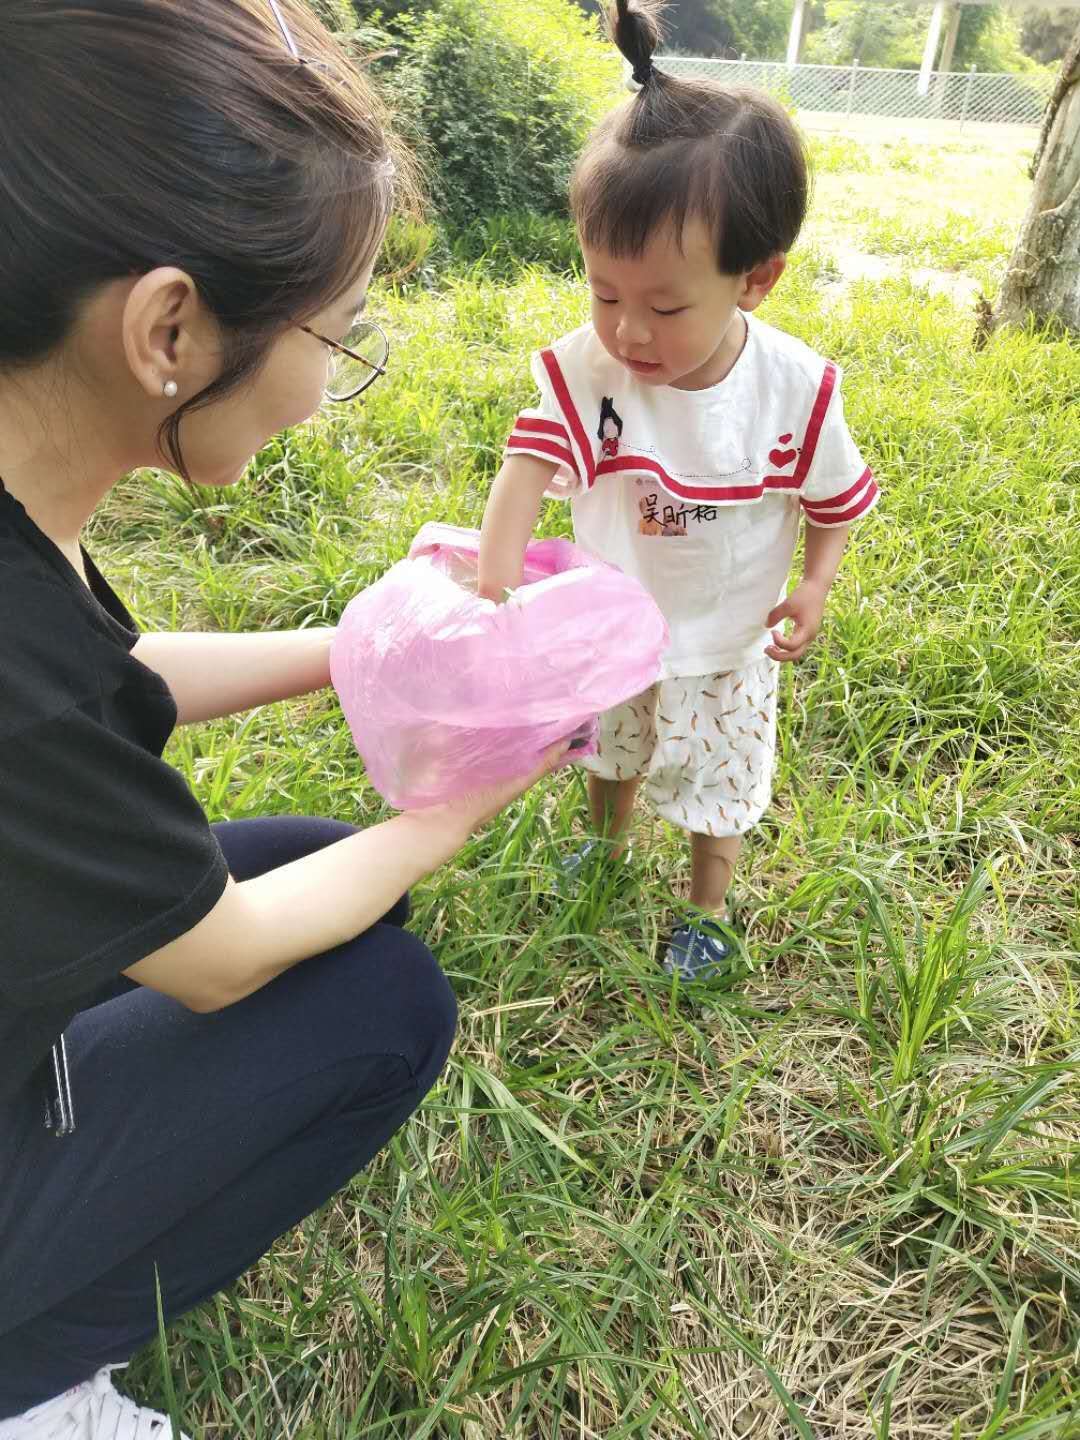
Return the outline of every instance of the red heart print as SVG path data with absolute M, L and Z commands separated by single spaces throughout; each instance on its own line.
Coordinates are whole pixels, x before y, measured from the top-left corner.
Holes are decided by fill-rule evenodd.
M 798 454 L 797 450 L 789 448 L 789 449 L 780 450 L 774 449 L 770 451 L 768 457 L 771 463 L 781 469 L 785 468 L 795 460 Z
M 786 444 L 793 438 L 791 432 L 778 436 L 779 443 Z

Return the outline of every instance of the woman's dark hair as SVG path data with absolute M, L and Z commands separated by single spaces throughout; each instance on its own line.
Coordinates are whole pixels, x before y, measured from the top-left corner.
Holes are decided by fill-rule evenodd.
M 267 0 L 2 0 L 0 7 L 0 370 L 29 366 L 50 354 L 68 335 L 81 302 L 104 282 L 172 265 L 191 275 L 202 301 L 220 324 L 226 347 L 222 374 L 165 421 L 159 439 L 163 455 L 184 474 L 179 432 L 183 415 L 226 396 L 257 372 L 274 340 L 342 294 L 374 257 L 397 194 L 416 195 L 410 160 L 393 139 L 369 84 L 300 0 L 278 0 L 304 64 L 291 56 Z
M 750 88 L 726 88 L 708 81 L 676 79 L 652 65 L 660 36 L 658 0 L 617 0 L 608 12 L 609 32 L 642 88 L 603 120 L 588 141 L 571 181 L 571 207 L 583 243 L 619 256 L 639 256 L 656 230 L 670 222 L 679 238 L 689 217 L 700 217 L 714 237 L 717 265 L 722 274 L 739 275 L 792 246 L 806 214 L 808 179 L 804 145 L 786 110 L 768 95 Z

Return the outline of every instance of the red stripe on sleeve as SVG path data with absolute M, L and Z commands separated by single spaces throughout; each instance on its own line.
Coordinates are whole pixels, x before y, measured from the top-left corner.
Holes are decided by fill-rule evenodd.
M 576 461 L 569 448 L 551 440 L 538 436 L 531 437 L 514 433 L 507 440 L 506 449 L 521 453 L 529 453 L 545 459 L 552 459 L 567 467 L 576 477 L 578 473 Z
M 871 477 L 870 482 L 865 491 L 856 504 L 841 512 L 830 511 L 823 514 L 807 509 L 807 518 L 810 523 L 826 528 L 848 524 L 871 509 L 879 497 L 879 489 Z
M 868 466 L 852 486 L 843 492 L 824 500 L 816 501 L 802 499 L 802 503 L 807 512 L 816 515 L 821 512 L 824 518 L 828 519 L 827 511 L 844 508 L 862 491 L 873 478 Z
M 513 430 L 518 433 L 537 433 L 550 435 L 561 439 L 564 443 L 569 444 L 569 438 L 565 427 L 561 422 L 543 417 L 522 414 L 517 417 Z

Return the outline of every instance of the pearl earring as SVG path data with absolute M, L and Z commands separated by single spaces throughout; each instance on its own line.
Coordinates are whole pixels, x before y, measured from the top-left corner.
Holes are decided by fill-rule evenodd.
M 178 386 L 175 380 L 170 379 L 165 382 L 163 388 L 163 395 L 167 398 L 174 398 L 178 392 Z

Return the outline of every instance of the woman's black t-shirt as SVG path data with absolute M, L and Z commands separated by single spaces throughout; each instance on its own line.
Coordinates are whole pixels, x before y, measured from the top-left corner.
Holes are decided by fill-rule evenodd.
M 228 880 L 225 860 L 203 813 L 180 774 L 159 758 L 176 721 L 176 706 L 165 681 L 130 654 L 138 633 L 129 614 L 87 556 L 88 590 L 67 560 L 0 484 L 0 1103 L 25 1090 L 28 1102 L 41 1103 L 41 1077 L 52 1045 L 75 1014 L 95 1003 L 123 970 L 192 928 L 214 906 Z M 78 1058 L 68 1046 L 70 1063 L 77 1072 Z

